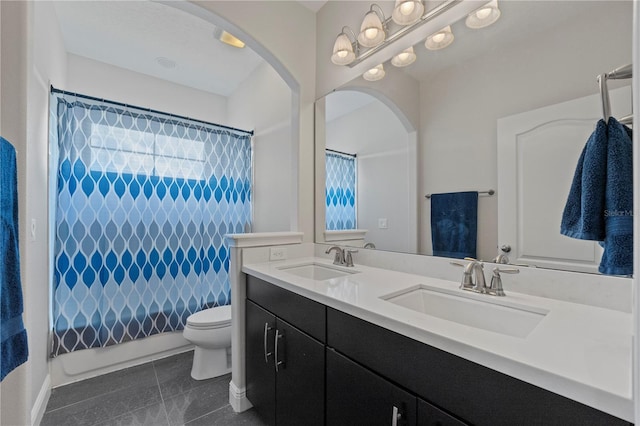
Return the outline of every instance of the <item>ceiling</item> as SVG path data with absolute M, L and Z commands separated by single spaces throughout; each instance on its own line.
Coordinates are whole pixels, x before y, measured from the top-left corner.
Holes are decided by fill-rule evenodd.
M 264 60 L 249 48 L 237 49 L 222 43 L 214 37 L 215 26 L 197 17 L 162 3 L 147 1 L 54 1 L 65 45 L 68 52 L 169 81 L 228 97 Z M 415 63 L 402 70 L 419 81 L 425 81 L 432 75 L 483 53 L 488 48 L 499 49 L 553 28 L 583 13 L 606 13 L 607 2 L 595 1 L 578 2 L 574 1 L 500 1 L 502 15 L 495 25 L 479 30 L 470 30 L 461 21 L 451 25 L 456 39 L 452 45 L 442 51 L 429 51 L 420 43 L 414 47 L 418 58 Z M 363 106 L 362 97 L 342 97 L 339 103 L 333 103 L 343 111 L 329 112 L 331 117 Z M 301 4 L 316 13 L 327 1 L 299 0 Z M 363 3 L 363 11 L 366 11 L 368 3 Z
M 466 61 L 469 61 L 486 53 L 489 49 L 494 50 L 504 49 L 521 43 L 534 37 L 538 34 L 548 32 L 572 20 L 578 19 L 585 14 L 592 14 L 597 17 L 607 13 L 607 1 L 577 1 L 573 0 L 557 1 L 503 1 L 499 2 L 501 16 L 496 23 L 488 27 L 480 29 L 471 29 L 466 26 L 463 19 L 451 25 L 455 39 L 451 45 L 444 49 L 436 51 L 428 51 L 422 42 L 414 47 L 417 57 L 415 62 L 402 70 L 417 80 L 423 82 L 427 81 L 435 74 Z
M 327 0 L 297 0 L 297 2 L 309 9 L 315 13 L 319 11 L 326 2 L 327 4 Z
M 67 52 L 176 83 L 227 97 L 265 60 L 249 48 L 238 49 L 224 44 L 214 37 L 215 25 L 168 5 L 147 1 L 55 1 L 54 5 Z

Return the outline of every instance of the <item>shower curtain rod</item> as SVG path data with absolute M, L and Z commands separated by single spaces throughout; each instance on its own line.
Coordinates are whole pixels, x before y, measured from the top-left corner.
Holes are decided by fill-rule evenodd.
M 255 132 L 236 128 L 206 121 L 156 110 L 119 102 L 90 96 L 54 88 L 51 84 L 51 93 L 57 93 L 69 95 L 89 100 L 104 102 L 118 106 L 137 109 L 142 111 L 165 115 L 171 117 L 183 120 L 187 120 L 207 125 L 209 125 L 236 132 L 243 133 L 253 136 Z
M 357 158 L 357 154 L 352 154 L 343 152 L 336 150 L 326 148 L 325 150 L 333 153 L 337 153 L 338 154 L 347 156 Z

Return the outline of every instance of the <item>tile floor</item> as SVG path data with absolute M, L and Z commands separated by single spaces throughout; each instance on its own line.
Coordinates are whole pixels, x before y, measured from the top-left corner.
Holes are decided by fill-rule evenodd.
M 190 377 L 190 373 L 193 351 L 180 354 L 53 389 L 41 426 L 86 426 L 127 425 L 172 426 L 177 425 L 200 426 L 226 425 L 264 426 L 253 409 L 239 414 L 234 412 L 228 402 L 228 389 L 230 375 L 202 381 L 196 381 Z

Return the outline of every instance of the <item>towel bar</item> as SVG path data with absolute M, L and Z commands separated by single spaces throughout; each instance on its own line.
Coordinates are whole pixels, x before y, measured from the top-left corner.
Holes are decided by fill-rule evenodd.
M 492 189 L 490 189 L 486 191 L 478 191 L 478 194 L 487 194 L 490 196 L 495 194 L 495 191 Z M 430 199 L 433 194 L 427 194 L 426 193 L 425 198 Z

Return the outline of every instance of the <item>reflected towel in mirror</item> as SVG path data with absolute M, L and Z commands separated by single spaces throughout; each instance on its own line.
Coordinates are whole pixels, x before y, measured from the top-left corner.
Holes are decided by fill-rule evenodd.
M 433 256 L 461 258 L 469 257 L 476 258 L 477 228 L 478 191 L 451 193 L 433 194 L 431 198 L 431 223 Z

